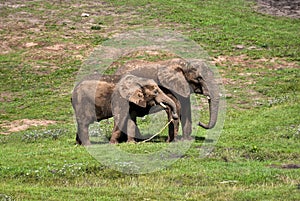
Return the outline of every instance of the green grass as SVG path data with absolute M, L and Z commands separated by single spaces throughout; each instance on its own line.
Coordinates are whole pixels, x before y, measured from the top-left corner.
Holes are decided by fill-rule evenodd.
M 239 54 L 244 53 L 254 58 L 267 57 L 286 57 L 292 60 L 299 61 L 299 51 L 299 20 L 294 20 L 283 18 L 272 17 L 256 13 L 253 9 L 254 2 L 249 1 L 239 0 L 219 1 L 198 1 L 194 0 L 188 1 L 170 1 L 166 0 L 144 1 L 139 1 L 134 0 L 130 1 L 112 1 L 117 5 L 130 5 L 137 9 L 138 12 L 145 13 L 148 18 L 153 19 L 159 19 L 163 21 L 181 24 L 184 32 L 188 31 L 191 38 L 203 46 L 207 50 L 216 54 Z M 243 51 L 234 51 L 236 45 L 240 44 L 246 47 Z M 255 46 L 255 50 L 247 50 L 251 46 Z
M 55 125 L 31 127 L 26 130 L 0 136 L 0 200 L 33 200 L 300 200 L 300 169 L 291 167 L 300 165 L 299 84 L 300 43 L 299 38 L 300 20 L 281 17 L 275 17 L 254 12 L 254 2 L 241 0 L 212 0 L 198 1 L 152 0 L 108 1 L 104 3 L 75 0 L 71 2 L 60 1 L 32 2 L 22 2 L 21 6 L 3 6 L 4 1 L 0 1 L 0 37 L 4 39 L 0 44 L 0 132 L 7 132 L 6 123 L 24 119 L 55 120 Z M 221 136 L 210 155 L 206 157 L 200 157 L 201 146 L 204 141 L 205 132 L 201 129 L 198 133 L 193 133 L 197 138 L 183 155 L 178 149 L 171 157 L 174 163 L 164 166 L 160 170 L 146 174 L 125 174 L 110 168 L 98 161 L 83 147 L 75 145 L 75 136 L 76 130 L 70 98 L 77 74 L 84 59 L 88 57 L 94 48 L 115 34 L 133 29 L 156 26 L 176 31 L 195 41 L 208 51 L 212 58 L 226 58 L 215 65 L 224 79 L 227 109 L 224 128 Z M 122 143 L 114 147 L 128 153 L 149 154 L 165 148 L 169 145 L 163 142 L 167 135 L 165 130 L 162 135 L 151 142 L 135 144 Z M 111 159 L 113 166 L 122 162 L 122 170 L 131 173 L 135 173 L 137 167 L 124 158 L 118 162 L 119 155 L 109 156 L 99 152 L 98 158 Z M 112 128 L 112 124 L 102 121 L 100 127 L 96 124 L 93 139 L 106 142 Z M 171 57 L 163 51 L 161 55 L 139 55 L 135 57 L 154 61 Z M 148 129 L 149 117 L 139 120 L 141 129 Z M 113 147 L 99 144 L 99 149 L 108 151 Z M 90 17 L 80 17 L 83 12 L 90 13 Z M 208 113 L 204 111 L 201 118 L 208 118 Z M 30 42 L 38 44 L 31 47 L 25 47 Z M 133 58 L 121 58 L 120 63 Z M 236 45 L 244 45 L 243 49 L 237 49 Z M 148 164 L 155 164 L 155 160 L 149 160 Z M 17 2 L 9 1 L 11 5 L 17 5 Z M 50 50 L 58 44 L 62 47 Z M 180 147 L 180 143 L 172 145 Z M 162 155 L 169 153 L 167 149 Z

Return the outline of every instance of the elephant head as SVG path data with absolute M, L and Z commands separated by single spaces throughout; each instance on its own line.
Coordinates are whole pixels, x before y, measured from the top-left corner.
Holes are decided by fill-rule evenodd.
M 138 106 L 143 108 L 150 107 L 157 105 L 161 105 L 164 109 L 166 109 L 168 105 L 172 112 L 172 115 L 174 119 L 178 119 L 178 115 L 176 112 L 176 105 L 173 100 L 166 95 L 159 87 L 155 81 L 151 79 L 137 77 L 133 75 L 125 75 L 119 82 L 116 88 L 120 94 L 122 98 Z
M 181 59 L 173 59 L 163 62 L 164 67 L 158 68 L 158 78 L 160 83 L 165 87 L 183 97 L 189 97 L 190 93 L 202 94 L 207 96 L 209 104 L 209 111 L 210 117 L 209 122 L 210 123 L 206 124 L 200 121 L 198 125 L 206 129 L 210 129 L 214 127 L 217 121 L 218 111 L 220 96 L 219 87 L 214 76 L 214 74 L 210 67 L 203 61 L 199 60 L 192 60 L 188 61 Z

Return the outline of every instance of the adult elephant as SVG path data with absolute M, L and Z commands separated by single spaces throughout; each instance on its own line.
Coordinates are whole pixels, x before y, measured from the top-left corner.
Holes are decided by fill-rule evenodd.
M 209 113 L 210 115 L 209 122 L 206 124 L 201 121 L 199 121 L 198 125 L 206 129 L 210 129 L 214 127 L 217 121 L 220 96 L 220 90 L 213 72 L 205 62 L 200 60 L 187 60 L 180 58 L 175 58 L 173 59 L 156 62 L 149 62 L 142 60 L 138 60 L 126 63 L 117 69 L 116 74 L 130 73 L 139 77 L 153 79 L 165 93 L 178 99 L 181 105 L 180 118 L 182 125 L 183 135 L 183 139 L 191 139 L 192 125 L 191 113 L 190 94 L 193 93 L 207 95 L 209 106 Z M 175 127 L 179 127 L 176 124 Z
M 134 141 L 134 137 L 138 134 L 138 130 L 136 126 L 136 117 L 148 114 L 152 107 L 156 105 L 162 105 L 167 110 L 170 115 L 169 118 L 177 119 L 176 106 L 173 100 L 166 95 L 158 86 L 154 81 L 150 79 L 137 77 L 133 75 L 104 75 L 97 74 L 88 76 L 75 86 L 73 91 L 71 100 L 75 113 L 77 125 L 76 143 L 83 145 L 90 145 L 89 135 L 88 133 L 89 125 L 95 121 L 99 121 L 115 116 L 115 121 L 114 128 L 110 142 L 113 143 L 117 143 L 122 130 L 123 131 L 128 134 L 127 142 Z

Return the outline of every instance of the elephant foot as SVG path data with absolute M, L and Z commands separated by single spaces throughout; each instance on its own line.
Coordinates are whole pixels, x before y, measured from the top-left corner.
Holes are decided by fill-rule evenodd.
M 90 141 L 88 141 L 81 144 L 81 145 L 85 146 L 89 146 L 92 145 Z
M 118 141 L 115 139 L 110 139 L 110 142 L 108 143 L 113 144 L 118 144 Z
M 165 141 L 168 143 L 181 141 L 176 137 L 172 139 L 169 139 L 169 138 Z
M 82 145 L 82 142 L 78 136 L 77 134 L 76 137 L 76 144 L 81 145 Z
M 134 139 L 129 139 L 128 138 L 127 143 L 135 143 L 133 144 L 137 143 Z
M 190 136 L 184 136 L 180 139 L 183 141 L 190 141 L 194 140 L 194 138 Z
M 76 138 L 76 144 L 84 146 L 88 146 L 92 144 L 91 143 L 88 137 L 82 137 L 81 139 L 77 133 Z
M 82 140 L 76 140 L 76 144 L 78 145 L 87 146 L 91 145 L 91 142 L 90 141 L 84 142 L 80 141 Z
M 169 138 L 165 141 L 168 143 L 175 142 L 176 139 L 174 138 L 167 137 Z
M 178 141 L 178 134 L 176 131 L 176 134 L 170 134 L 170 132 L 166 141 L 166 142 L 170 143 L 168 142 L 174 142 Z
M 168 143 L 172 142 L 173 140 L 168 138 L 166 141 Z

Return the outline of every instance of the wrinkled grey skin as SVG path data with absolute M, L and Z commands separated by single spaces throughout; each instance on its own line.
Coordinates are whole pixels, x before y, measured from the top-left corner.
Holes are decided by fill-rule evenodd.
M 191 109 L 190 98 L 191 93 L 201 94 L 207 96 L 209 105 L 209 110 L 210 118 L 208 124 L 206 124 L 200 121 L 198 125 L 206 129 L 210 129 L 214 127 L 217 121 L 220 96 L 219 87 L 216 81 L 212 70 L 207 66 L 205 62 L 198 60 L 193 60 L 187 61 L 180 58 L 170 59 L 170 60 L 155 62 L 150 62 L 139 60 L 126 63 L 117 70 L 115 74 L 129 73 L 141 77 L 153 79 L 159 86 L 169 97 L 173 97 L 173 100 L 178 99 L 179 101 L 181 110 L 177 112 L 180 116 L 180 120 L 182 124 L 183 135 L 183 139 L 189 139 L 192 131 Z M 179 121 L 175 121 L 173 126 L 175 127 L 175 138 L 178 131 L 178 125 Z M 172 142 L 172 139 L 168 140 Z
M 131 75 L 127 75 L 123 76 L 119 75 L 102 75 L 96 74 L 87 77 L 75 86 L 72 95 L 71 101 L 75 113 L 77 125 L 76 143 L 83 145 L 90 145 L 90 142 L 88 132 L 89 125 L 96 121 L 100 121 L 112 117 L 115 113 L 115 124 L 110 143 L 117 143 L 120 135 L 121 131 L 127 132 L 128 136 L 128 141 L 133 141 L 138 131 L 136 124 L 136 117 L 148 114 L 152 106 L 162 103 L 167 104 L 169 111 L 168 113 L 175 119 L 179 118 L 176 112 L 176 104 L 165 94 L 162 91 L 154 81 L 149 79 L 141 78 Z

